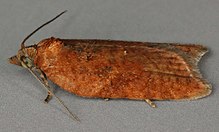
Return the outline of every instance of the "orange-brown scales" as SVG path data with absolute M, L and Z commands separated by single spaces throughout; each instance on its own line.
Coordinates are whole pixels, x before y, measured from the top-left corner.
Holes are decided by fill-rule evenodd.
M 65 90 L 80 96 L 86 97 L 105 98 L 124 98 L 141 100 L 145 99 L 162 100 L 197 99 L 209 95 L 211 91 L 211 87 L 202 77 L 198 70 L 197 64 L 202 55 L 208 50 L 200 45 L 184 45 L 161 43 L 133 42 L 102 40 L 71 40 L 52 38 L 51 38 L 40 41 L 34 48 L 30 47 L 29 53 L 33 60 L 36 67 L 41 69 L 51 81 L 58 85 Z

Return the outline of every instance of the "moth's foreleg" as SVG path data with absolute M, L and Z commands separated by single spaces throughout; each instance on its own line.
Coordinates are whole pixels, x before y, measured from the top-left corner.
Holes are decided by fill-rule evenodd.
M 154 103 L 149 99 L 145 99 L 146 103 L 148 103 L 152 108 L 156 108 L 157 107 L 155 103 Z
M 28 67 L 26 63 L 23 62 L 24 67 L 26 67 L 35 78 L 40 82 L 49 93 L 48 95 L 49 97 L 47 98 L 51 97 L 51 95 L 55 97 L 55 98 L 65 109 L 67 113 L 67 114 L 71 114 L 69 116 L 74 120 L 81 122 L 80 121 L 80 120 L 76 115 L 71 112 L 61 99 L 54 94 L 51 90 L 51 88 L 48 84 L 48 82 L 45 75 L 41 70 L 37 69 L 39 73 L 42 73 L 39 75 L 42 75 L 42 78 L 41 78 L 32 70 L 37 68 L 33 67 Z
M 44 100 L 45 103 L 47 103 L 52 99 L 52 95 L 51 92 L 48 92 L 48 94 L 46 98 Z
M 49 90 L 47 96 L 44 100 L 45 103 L 48 103 L 52 98 L 52 94 L 50 93 L 54 91 L 53 90 L 50 86 L 49 88 L 49 84 L 45 73 L 39 69 L 37 69 L 38 73 L 39 71 L 40 77 L 45 85 L 48 86 Z

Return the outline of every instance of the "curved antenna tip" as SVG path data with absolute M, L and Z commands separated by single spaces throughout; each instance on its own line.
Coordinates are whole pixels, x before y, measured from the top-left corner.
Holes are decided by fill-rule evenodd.
M 21 49 L 25 48 L 25 45 L 24 44 L 26 41 L 28 39 L 35 33 L 43 27 L 50 23 L 59 17 L 63 14 L 67 12 L 67 10 L 66 10 L 62 12 L 52 19 L 43 24 L 39 27 L 36 29 L 31 33 L 22 41 L 21 45 Z

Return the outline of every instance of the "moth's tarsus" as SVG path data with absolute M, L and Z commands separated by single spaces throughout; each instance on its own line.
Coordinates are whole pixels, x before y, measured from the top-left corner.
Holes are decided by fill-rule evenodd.
M 50 92 L 48 92 L 47 96 L 44 100 L 45 103 L 49 103 L 49 102 L 52 98 L 52 96 Z
M 152 108 L 156 108 L 157 107 L 156 104 L 149 99 L 145 99 L 146 103 L 150 105 Z
M 109 101 L 109 98 L 105 98 L 104 101 Z

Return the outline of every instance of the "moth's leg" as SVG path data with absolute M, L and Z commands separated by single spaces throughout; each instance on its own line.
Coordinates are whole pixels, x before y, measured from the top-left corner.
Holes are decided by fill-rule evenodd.
M 156 108 L 157 107 L 155 103 L 154 103 L 149 99 L 145 99 L 146 103 L 148 103 L 152 108 Z
M 45 85 L 49 86 L 49 84 L 45 73 L 39 69 L 36 70 L 40 73 L 40 78 L 41 78 Z M 52 94 L 51 93 L 53 89 L 50 88 L 52 87 L 48 87 L 49 89 L 49 91 L 46 98 L 44 100 L 45 103 L 48 103 L 52 98 Z M 51 92 L 50 93 L 50 91 L 51 91 Z
M 104 98 L 104 101 L 109 101 L 109 98 Z
M 48 92 L 48 94 L 46 98 L 44 100 L 45 103 L 47 103 L 52 99 L 52 95 L 51 92 Z

